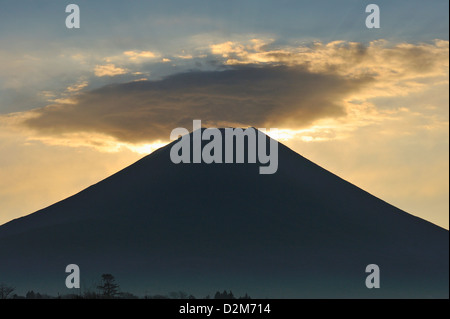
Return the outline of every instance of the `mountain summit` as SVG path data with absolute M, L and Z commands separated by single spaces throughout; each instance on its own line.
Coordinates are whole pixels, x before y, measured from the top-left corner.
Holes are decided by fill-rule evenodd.
M 200 297 L 226 289 L 242 295 L 246 293 L 255 298 L 448 298 L 449 248 L 448 231 L 396 208 L 338 177 L 278 143 L 278 170 L 273 174 L 259 174 L 260 163 L 207 164 L 203 163 L 173 163 L 169 157 L 174 141 L 115 174 L 77 194 L 39 211 L 0 226 L 0 280 L 16 287 L 18 291 L 31 290 L 50 293 L 71 293 L 65 286 L 65 266 L 76 263 L 80 268 L 82 288 L 92 288 L 102 273 L 113 273 L 123 289 L 138 294 L 152 294 L 183 290 Z M 380 288 L 366 288 L 366 267 L 374 263 L 380 268 Z

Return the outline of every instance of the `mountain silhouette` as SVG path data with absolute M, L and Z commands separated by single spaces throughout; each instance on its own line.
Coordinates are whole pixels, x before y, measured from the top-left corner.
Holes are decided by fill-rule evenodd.
M 195 295 L 204 296 L 218 290 L 231 290 L 239 295 L 246 293 L 256 298 L 448 298 L 449 238 L 447 230 L 405 212 L 377 198 L 315 164 L 280 143 L 278 147 L 278 169 L 275 174 L 259 175 L 260 163 L 241 164 L 171 163 L 170 150 L 174 141 L 115 174 L 56 204 L 0 226 L 0 280 L 21 289 L 52 293 L 70 293 L 65 286 L 65 266 L 76 263 L 80 268 L 82 288 L 95 287 L 95 282 L 104 272 L 113 274 L 123 289 L 138 294 L 184 290 Z M 368 264 L 377 264 L 380 270 L 380 288 L 367 289 L 365 282 L 368 275 L 365 271 Z

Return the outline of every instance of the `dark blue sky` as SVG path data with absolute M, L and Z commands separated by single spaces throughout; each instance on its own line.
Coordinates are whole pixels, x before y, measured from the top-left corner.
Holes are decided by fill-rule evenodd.
M 350 0 L 338 1 L 294 1 L 290 0 L 272 1 L 234 1 L 199 1 L 73 1 L 81 8 L 81 29 L 74 32 L 65 28 L 64 23 L 66 15 L 64 8 L 71 2 L 41 0 L 43 1 L 1 1 L 0 20 L 0 37 L 3 47 L 21 47 L 30 44 L 36 49 L 44 47 L 49 43 L 69 43 L 74 46 L 87 47 L 108 45 L 113 46 L 119 44 L 121 38 L 127 38 L 131 42 L 151 41 L 157 46 L 163 48 L 176 46 L 170 39 L 179 41 L 197 34 L 216 33 L 225 36 L 236 34 L 269 34 L 280 40 L 319 40 L 324 41 L 343 40 L 365 42 L 381 38 L 397 41 L 428 41 L 435 38 L 448 40 L 448 12 L 449 2 L 444 0 L 420 1 L 376 1 L 380 8 L 381 16 L 381 28 L 377 30 L 366 29 L 364 23 L 366 17 L 365 8 L 371 1 Z

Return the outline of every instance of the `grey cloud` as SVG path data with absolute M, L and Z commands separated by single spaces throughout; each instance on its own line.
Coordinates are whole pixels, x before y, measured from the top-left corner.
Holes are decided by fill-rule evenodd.
M 348 79 L 335 74 L 316 74 L 299 67 L 245 66 L 219 71 L 190 72 L 172 75 L 158 81 L 142 81 L 111 85 L 79 95 L 75 105 L 52 105 L 34 110 L 36 116 L 25 121 L 25 125 L 41 133 L 51 135 L 79 132 L 90 132 L 103 133 L 114 137 L 121 141 L 134 143 L 152 141 L 158 139 L 167 140 L 172 129 L 179 127 L 192 129 L 192 119 L 200 119 L 205 126 L 244 126 L 288 128 L 304 127 L 321 118 L 345 116 L 345 111 L 341 103 L 348 94 L 357 91 L 373 79 L 368 78 L 358 79 Z

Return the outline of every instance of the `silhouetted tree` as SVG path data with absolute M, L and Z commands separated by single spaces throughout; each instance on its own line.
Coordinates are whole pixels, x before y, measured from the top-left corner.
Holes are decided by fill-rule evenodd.
M 102 279 L 101 284 L 96 287 L 100 290 L 100 294 L 105 298 L 114 298 L 118 293 L 119 289 L 119 285 L 115 283 L 115 279 L 113 275 L 109 274 L 102 274 Z
M 231 289 L 229 293 L 228 294 L 226 290 L 224 290 L 221 294 L 218 290 L 216 293 L 214 299 L 235 299 L 235 298 L 232 292 L 231 293 Z
M 6 284 L 2 283 L 0 283 L 0 299 L 8 299 L 11 294 L 15 289 L 14 287 L 8 286 Z
M 84 291 L 83 298 L 86 299 L 99 299 L 101 296 L 93 289 L 87 289 Z
M 33 291 L 28 291 L 26 295 L 26 299 L 35 299 L 36 297 L 34 291 L 32 290 Z

